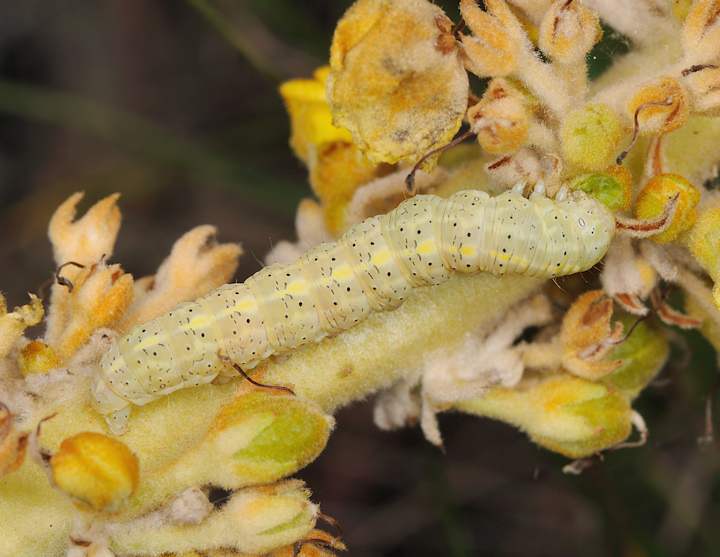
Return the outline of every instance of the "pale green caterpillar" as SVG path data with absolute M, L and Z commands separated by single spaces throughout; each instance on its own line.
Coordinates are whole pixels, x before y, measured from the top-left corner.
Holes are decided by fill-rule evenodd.
M 219 374 L 237 374 L 218 359 L 219 351 L 247 370 L 273 354 L 281 354 L 352 327 L 372 312 L 397 308 L 415 287 L 440 284 L 456 271 L 465 273 L 520 274 L 538 277 L 554 277 L 588 270 L 603 257 L 615 232 L 615 221 L 610 211 L 593 197 L 576 191 L 559 203 L 536 193 L 528 199 L 511 190 L 493 198 L 483 191 L 462 191 L 446 199 L 433 196 L 417 196 L 407 200 L 386 215 L 370 218 L 348 230 L 336 243 L 325 243 L 315 247 L 294 262 L 270 265 L 242 283 L 225 285 L 194 302 L 181 304 L 161 317 L 135 327 L 104 355 L 91 384 L 91 404 L 105 417 L 113 432 L 122 433 L 132 404 L 143 405 L 179 389 L 212 381 Z

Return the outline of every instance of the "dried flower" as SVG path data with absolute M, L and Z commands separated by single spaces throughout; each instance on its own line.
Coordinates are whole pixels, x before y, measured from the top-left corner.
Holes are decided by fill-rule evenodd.
M 468 93 L 468 78 L 460 61 L 458 48 L 449 50 L 444 36 L 449 26 L 447 18 L 439 8 L 423 0 L 360 0 L 349 9 L 336 28 L 330 55 L 331 69 L 327 81 L 328 101 L 333 117 L 333 124 L 349 129 L 356 145 L 371 161 L 395 163 L 401 160 L 413 164 L 434 148 L 449 142 L 458 130 L 467 105 Z M 437 159 L 436 155 L 424 161 L 422 168 L 431 172 Z
M 13 348 L 17 340 L 20 338 L 27 327 L 39 323 L 44 314 L 41 300 L 32 294 L 29 294 L 31 302 L 23 306 L 15 308 L 14 312 L 8 313 L 5 299 L 0 294 L 0 359 L 4 358 Z

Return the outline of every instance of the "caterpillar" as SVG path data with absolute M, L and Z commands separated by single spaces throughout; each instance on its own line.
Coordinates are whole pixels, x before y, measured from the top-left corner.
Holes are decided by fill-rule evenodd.
M 440 284 L 454 273 L 522 274 L 537 277 L 554 277 L 587 270 L 603 257 L 615 232 L 615 220 L 610 211 L 597 199 L 578 191 L 559 203 L 535 192 L 529 199 L 511 190 L 493 198 L 483 191 L 468 190 L 445 198 L 422 194 L 406 200 L 386 215 L 370 218 L 349 229 L 337 242 L 320 244 L 293 262 L 269 265 L 242 283 L 224 285 L 194 302 L 180 304 L 167 313 L 126 333 L 103 357 L 91 381 L 91 405 L 104 416 L 114 434 L 124 431 L 131 404 L 143 405 L 179 389 L 210 382 L 219 374 L 236 375 L 217 358 L 220 351 L 247 370 L 274 354 L 281 354 L 347 329 L 376 312 L 397 308 L 415 287 Z

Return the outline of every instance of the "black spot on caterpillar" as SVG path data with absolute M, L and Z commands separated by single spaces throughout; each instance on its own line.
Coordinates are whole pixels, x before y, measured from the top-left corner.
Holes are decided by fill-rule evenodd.
M 558 202 L 534 193 L 529 200 L 510 190 L 496 197 L 473 190 L 460 192 L 446 199 L 433 196 L 417 196 L 407 200 L 386 215 L 370 218 L 348 230 L 337 242 L 320 244 L 293 262 L 269 265 L 242 283 L 224 285 L 194 302 L 182 304 L 150 322 L 136 326 L 105 354 L 91 382 L 91 403 L 105 417 L 113 432 L 122 432 L 132 404 L 143 405 L 179 389 L 209 382 L 220 373 L 235 373 L 218 359 L 218 350 L 247 370 L 274 354 L 280 354 L 348 329 L 374 312 L 397 308 L 415 287 L 443 283 L 454 272 L 468 273 L 517 274 L 548 278 L 588 270 L 603 257 L 615 232 L 615 221 L 610 211 L 594 198 L 577 191 L 568 199 Z

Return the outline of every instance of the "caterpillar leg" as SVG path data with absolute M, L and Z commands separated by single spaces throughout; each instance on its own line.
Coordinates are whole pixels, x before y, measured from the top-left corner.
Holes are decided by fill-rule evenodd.
M 97 373 L 92 376 L 89 400 L 94 409 L 98 411 L 105 419 L 110 429 L 110 432 L 115 435 L 122 435 L 127 431 L 126 424 L 130 412 L 131 402 L 115 393 L 100 374 Z
M 123 435 L 127 430 L 126 424 L 130 413 L 131 406 L 129 405 L 117 411 L 105 416 L 105 419 L 109 427 L 110 431 L 113 435 Z

